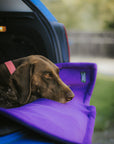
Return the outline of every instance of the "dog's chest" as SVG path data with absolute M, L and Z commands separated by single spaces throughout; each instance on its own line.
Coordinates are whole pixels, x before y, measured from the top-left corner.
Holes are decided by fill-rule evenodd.
M 15 101 L 17 101 L 17 97 L 14 91 L 9 88 L 4 88 L 0 86 L 0 107 L 12 107 L 13 106 Z

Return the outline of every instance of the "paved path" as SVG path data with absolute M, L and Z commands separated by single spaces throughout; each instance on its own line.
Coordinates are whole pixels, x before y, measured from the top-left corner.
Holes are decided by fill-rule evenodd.
M 111 129 L 106 131 L 100 132 L 94 132 L 93 139 L 93 143 L 91 144 L 114 144 L 114 129 Z
M 89 62 L 96 63 L 98 67 L 98 73 L 112 76 L 113 75 L 114 77 L 114 59 L 102 58 L 96 58 L 92 57 L 94 58 L 90 57 L 90 58 L 85 57 L 81 57 L 71 56 L 71 62 Z

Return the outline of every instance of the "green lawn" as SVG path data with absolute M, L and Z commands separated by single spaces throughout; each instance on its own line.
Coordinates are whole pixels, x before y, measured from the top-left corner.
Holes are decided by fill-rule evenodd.
M 97 78 L 95 87 L 93 93 L 91 100 L 91 103 L 89 104 L 96 106 L 97 116 L 96 114 L 95 130 L 104 130 L 108 128 L 114 127 L 114 77 L 110 77 L 102 76 L 98 75 Z

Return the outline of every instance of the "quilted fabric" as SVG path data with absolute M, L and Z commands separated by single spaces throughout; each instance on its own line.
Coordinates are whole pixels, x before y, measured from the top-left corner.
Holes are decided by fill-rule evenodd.
M 52 139 L 58 140 L 58 141 L 66 143 L 83 144 L 91 144 L 94 127 L 96 112 L 96 110 L 94 106 L 90 106 L 89 104 L 92 92 L 94 87 L 96 75 L 96 65 L 94 64 L 82 63 L 66 63 L 64 64 L 57 64 L 60 69 L 60 75 L 63 80 L 66 84 L 68 84 L 75 94 L 75 98 L 71 101 L 65 104 L 62 104 L 51 100 L 45 99 L 43 99 L 43 98 L 21 107 L 9 109 L 6 109 L 0 108 L 0 114 L 5 116 L 23 125 L 36 132 L 36 133 L 40 133 L 45 135 Z

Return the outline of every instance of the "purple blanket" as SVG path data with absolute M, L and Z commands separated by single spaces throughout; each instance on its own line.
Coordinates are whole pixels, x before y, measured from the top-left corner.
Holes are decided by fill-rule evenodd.
M 71 101 L 65 104 L 61 104 L 57 102 L 51 100 L 45 99 L 40 99 L 34 102 L 18 108 L 6 109 L 0 108 L 0 113 L 31 129 L 35 131 L 35 132 L 42 133 L 53 139 L 58 139 L 56 140 L 64 141 L 65 143 L 86 144 L 91 144 L 94 127 L 96 112 L 96 110 L 94 106 L 90 106 L 89 104 L 92 92 L 94 87 L 96 76 L 96 66 L 95 64 L 83 63 L 64 63 L 62 64 L 56 64 L 59 66 L 60 70 L 60 75 L 63 81 L 67 84 L 68 84 L 75 94 L 75 98 Z

